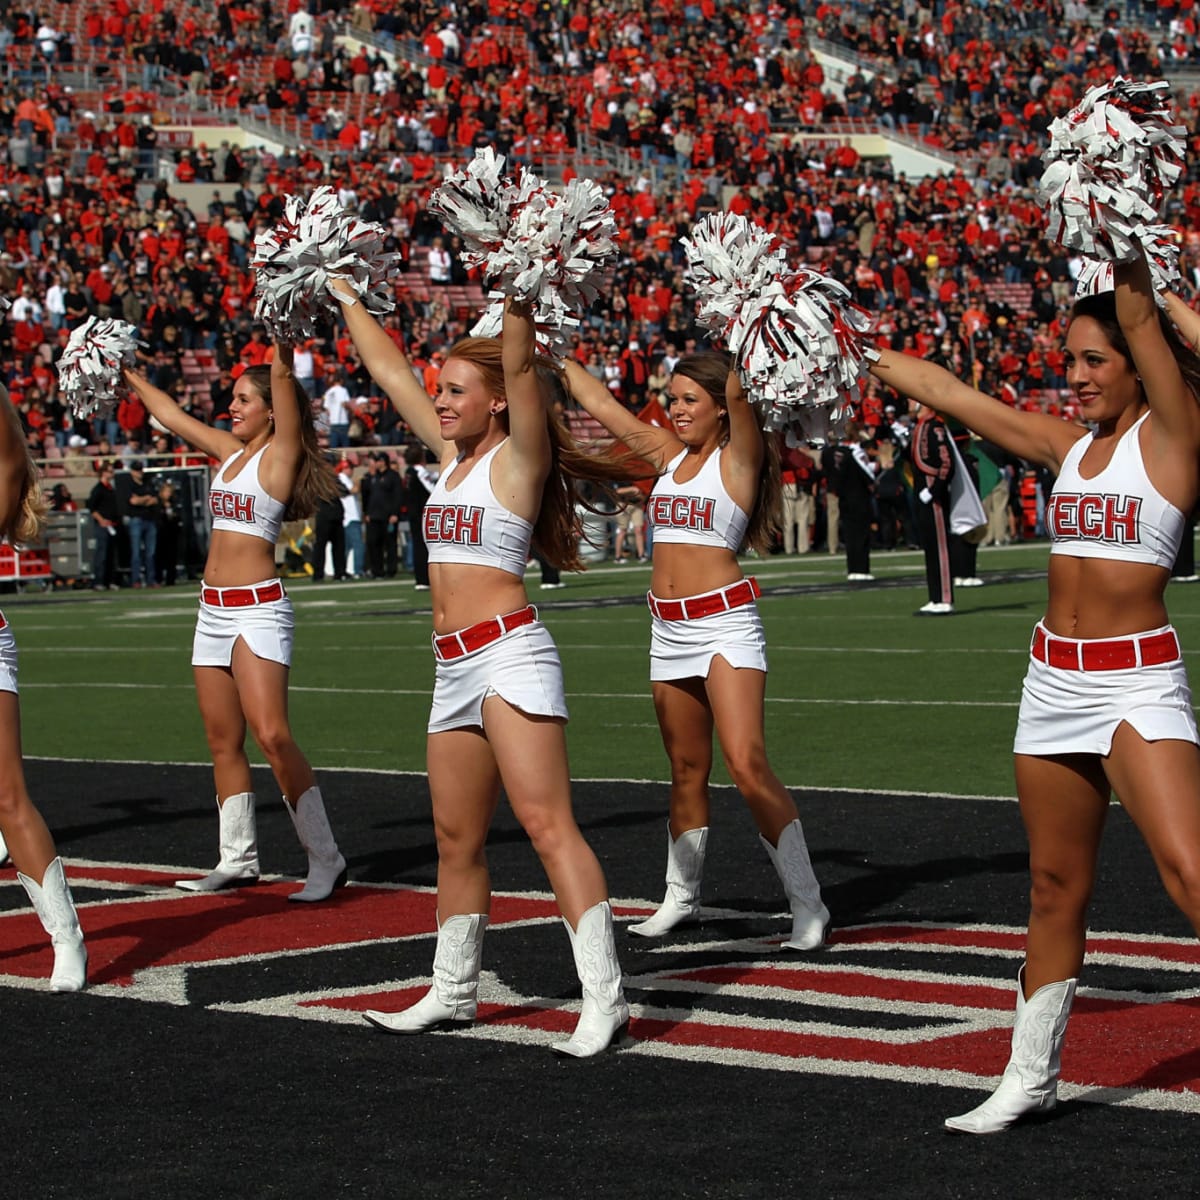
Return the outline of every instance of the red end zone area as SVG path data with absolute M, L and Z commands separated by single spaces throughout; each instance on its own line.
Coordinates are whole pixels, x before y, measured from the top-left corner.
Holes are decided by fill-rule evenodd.
M 891 922 L 839 930 L 823 951 L 807 956 L 781 954 L 776 937 L 722 936 L 719 917 L 698 932 L 638 954 L 623 952 L 634 1019 L 623 1052 L 737 1067 L 987 1088 L 1007 1061 L 1014 988 L 1003 976 L 1020 964 L 1023 929 Z M 319 907 L 289 903 L 296 881 L 271 881 L 221 894 L 183 894 L 170 885 L 184 871 L 76 862 L 70 869 L 89 949 L 89 994 L 310 1021 L 355 1022 L 365 1008 L 400 1009 L 416 1001 L 427 987 L 436 918 L 434 893 L 428 889 L 353 884 Z M 1081 988 L 1064 1054 L 1061 1096 L 1200 1114 L 1200 1073 L 1195 1054 L 1179 1054 L 1179 1047 L 1200 1047 L 1200 1002 L 1189 994 L 1155 991 L 1151 977 L 1162 972 L 1200 974 L 1200 945 L 1180 939 L 1097 934 L 1089 942 L 1089 960 L 1148 973 L 1146 990 L 1117 993 Z M 477 1022 L 445 1036 L 542 1046 L 573 1027 L 579 999 L 539 995 L 521 976 L 530 938 L 539 956 L 565 959 L 566 943 L 557 908 L 546 895 L 497 893 L 492 901 Z M 51 951 L 31 910 L 0 914 L 0 985 L 41 989 L 50 971 Z M 284 970 L 267 994 L 246 995 L 237 968 L 276 964 L 305 955 L 322 986 L 294 988 Z M 351 953 L 368 949 L 398 976 L 357 978 Z M 651 905 L 617 903 L 618 921 L 643 916 Z M 890 967 L 889 954 L 919 954 L 921 966 Z M 189 984 L 198 972 L 207 972 L 203 998 L 194 997 Z M 1006 960 L 1002 970 L 979 974 L 987 959 Z

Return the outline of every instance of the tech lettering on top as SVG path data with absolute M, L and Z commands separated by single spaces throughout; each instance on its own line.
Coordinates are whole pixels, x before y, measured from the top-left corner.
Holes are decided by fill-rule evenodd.
M 712 531 L 716 502 L 711 498 L 668 496 L 651 496 L 645 513 L 654 527 Z
M 1056 494 L 1051 495 L 1046 514 L 1047 527 L 1053 540 L 1088 540 L 1121 545 L 1139 543 L 1139 519 L 1142 501 L 1139 497 L 1114 494 Z
M 209 505 L 211 515 L 215 518 L 253 523 L 255 519 L 254 510 L 254 496 L 242 493 L 230 492 L 212 488 L 209 492 Z
M 482 543 L 482 526 L 484 511 L 483 506 L 445 505 L 430 505 L 426 506 L 423 513 L 423 527 L 426 542 L 452 543 L 477 546 Z

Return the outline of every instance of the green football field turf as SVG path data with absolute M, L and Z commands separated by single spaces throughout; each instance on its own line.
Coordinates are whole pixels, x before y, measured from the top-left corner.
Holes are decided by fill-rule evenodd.
M 846 584 L 844 558 L 824 555 L 745 561 L 767 592 L 760 603 L 768 638 L 767 734 L 769 755 L 779 776 L 791 786 L 1012 796 L 1011 742 L 1030 632 L 1043 609 L 1047 547 L 1035 545 L 981 550 L 979 564 L 986 586 L 959 592 L 954 617 L 914 618 L 925 597 L 920 554 L 900 552 L 873 555 L 874 584 Z M 194 699 L 189 662 L 197 584 L 97 596 L 89 592 L 3 597 L 20 649 L 20 679 L 25 751 L 28 755 L 106 760 L 207 762 L 207 751 Z M 288 581 L 298 620 L 290 703 L 294 731 L 315 766 L 421 771 L 433 671 L 426 597 L 404 579 L 353 583 Z M 563 590 L 540 591 L 536 567 L 529 572 L 530 592 L 561 649 L 572 716 L 568 732 L 575 777 L 666 780 L 666 768 L 649 693 L 647 662 L 649 616 L 640 599 L 649 583 L 649 567 L 606 563 L 567 579 Z M 1200 652 L 1200 586 L 1170 585 L 1167 602 L 1190 659 Z

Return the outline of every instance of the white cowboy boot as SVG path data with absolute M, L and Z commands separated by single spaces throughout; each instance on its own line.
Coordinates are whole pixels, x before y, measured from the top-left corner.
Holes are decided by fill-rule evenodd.
M 678 838 L 672 839 L 668 822 L 668 853 L 666 873 L 667 890 L 664 899 L 656 912 L 647 920 L 627 926 L 629 933 L 648 938 L 661 936 L 683 921 L 698 914 L 700 910 L 699 898 L 709 830 L 707 826 L 685 831 Z
M 330 828 L 319 787 L 313 785 L 301 795 L 294 810 L 285 798 L 285 807 L 291 817 L 299 839 L 309 858 L 309 868 L 304 888 L 287 896 L 288 900 L 307 902 L 324 900 L 337 888 L 346 884 L 346 861 L 339 851 Z
M 821 898 L 820 887 L 813 871 L 801 824 L 798 818 L 783 828 L 776 848 L 760 835 L 760 839 L 781 881 L 792 912 L 793 924 L 790 938 L 781 945 L 786 949 L 811 950 L 820 947 L 824 942 L 830 915 Z
M 208 892 L 257 883 L 259 875 L 257 847 L 254 793 L 246 792 L 227 797 L 223 803 L 218 799 L 220 860 L 216 868 L 204 878 L 179 880 L 175 881 L 175 887 L 187 891 Z
M 583 996 L 582 1012 L 569 1042 L 552 1044 L 554 1053 L 579 1058 L 592 1057 L 604 1051 L 618 1034 L 629 1025 L 630 1012 L 622 990 L 622 972 L 616 955 L 611 907 L 606 899 L 583 912 L 574 931 L 564 919 L 570 939 Z
M 1024 997 L 1023 969 L 1018 973 L 1016 1013 L 1012 1036 L 1010 1058 L 997 1089 L 985 1102 L 968 1113 L 945 1120 L 945 1128 L 954 1132 L 981 1134 L 1001 1132 L 1024 1116 L 1051 1111 L 1056 1105 L 1062 1046 L 1077 984 L 1075 978 L 1043 985 L 1027 1001 Z
M 405 1034 L 418 1034 L 443 1024 L 465 1024 L 474 1020 L 477 1009 L 477 991 L 482 959 L 482 942 L 488 919 L 487 914 L 465 914 L 450 917 L 439 926 L 433 965 L 433 983 L 425 996 L 413 1006 L 396 1013 L 368 1010 L 362 1014 L 371 1023 L 389 1032 Z
M 51 939 L 54 951 L 54 966 L 50 981 L 50 989 L 55 992 L 74 992 L 82 990 L 86 983 L 87 952 L 71 895 L 66 879 L 61 858 L 55 857 L 45 870 L 41 884 L 18 871 L 16 876 L 25 889 L 44 928 Z

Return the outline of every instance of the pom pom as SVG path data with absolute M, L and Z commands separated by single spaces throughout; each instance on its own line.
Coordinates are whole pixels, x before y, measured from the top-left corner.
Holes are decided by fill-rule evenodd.
M 773 236 L 738 214 L 724 212 L 707 215 L 693 229 L 690 237 L 679 239 L 689 257 L 684 279 L 696 290 L 698 322 L 722 339 L 747 302 L 764 293 L 790 272 L 783 252 L 772 250 Z
M 332 187 L 320 186 L 306 201 L 292 194 L 285 198 L 283 219 L 275 226 L 256 234 L 251 265 L 257 272 L 255 317 L 265 325 L 272 339 L 293 344 L 319 334 L 321 326 L 338 317 L 338 302 L 329 289 L 332 279 L 348 282 L 357 298 L 376 317 L 392 311 L 395 306 L 393 282 L 396 256 L 383 250 L 386 231 L 379 225 L 359 220 L 342 207 Z
M 1165 194 L 1183 172 L 1185 127 L 1172 122 L 1168 83 L 1139 84 L 1119 77 L 1110 84 L 1092 88 L 1071 112 L 1050 124 L 1050 143 L 1043 157 L 1044 170 L 1039 186 L 1039 197 L 1047 207 L 1049 239 L 1093 259 L 1128 262 L 1137 256 L 1137 247 L 1153 236 L 1146 228 L 1160 221 Z
M 122 370 L 136 366 L 136 349 L 139 344 L 136 326 L 123 321 L 90 317 L 72 332 L 58 364 L 60 394 L 74 415 L 85 418 L 95 414 L 109 416 L 127 389 L 122 377 Z
M 1166 308 L 1165 290 L 1178 290 L 1181 278 L 1178 263 L 1180 250 L 1177 232 L 1168 225 L 1143 226 L 1139 236 L 1149 269 L 1157 303 L 1161 308 Z M 1077 280 L 1074 294 L 1076 298 L 1114 290 L 1113 267 L 1112 262 L 1092 259 L 1085 261 Z
M 822 441 L 840 430 L 862 396 L 868 365 L 879 353 L 862 338 L 870 326 L 870 315 L 852 302 L 849 291 L 838 281 L 806 268 L 790 269 L 781 253 L 771 249 L 771 236 L 739 215 L 724 212 L 704 218 L 683 242 L 688 258 L 685 279 L 697 292 L 698 322 L 729 349 L 745 390 L 762 408 L 764 429 L 788 431 L 794 439 Z
M 553 354 L 566 352 L 568 331 L 580 325 L 577 313 L 590 307 L 606 285 L 618 252 L 616 219 L 601 188 L 593 181 L 575 178 L 559 194 L 553 191 L 537 176 L 521 167 L 515 180 L 503 176 L 504 160 L 488 148 L 479 150 L 466 170 L 449 175 L 434 193 L 427 207 L 464 240 L 463 264 L 482 270 L 492 302 L 472 331 L 476 336 L 494 336 L 500 329 L 505 295 L 530 305 L 539 338 Z

